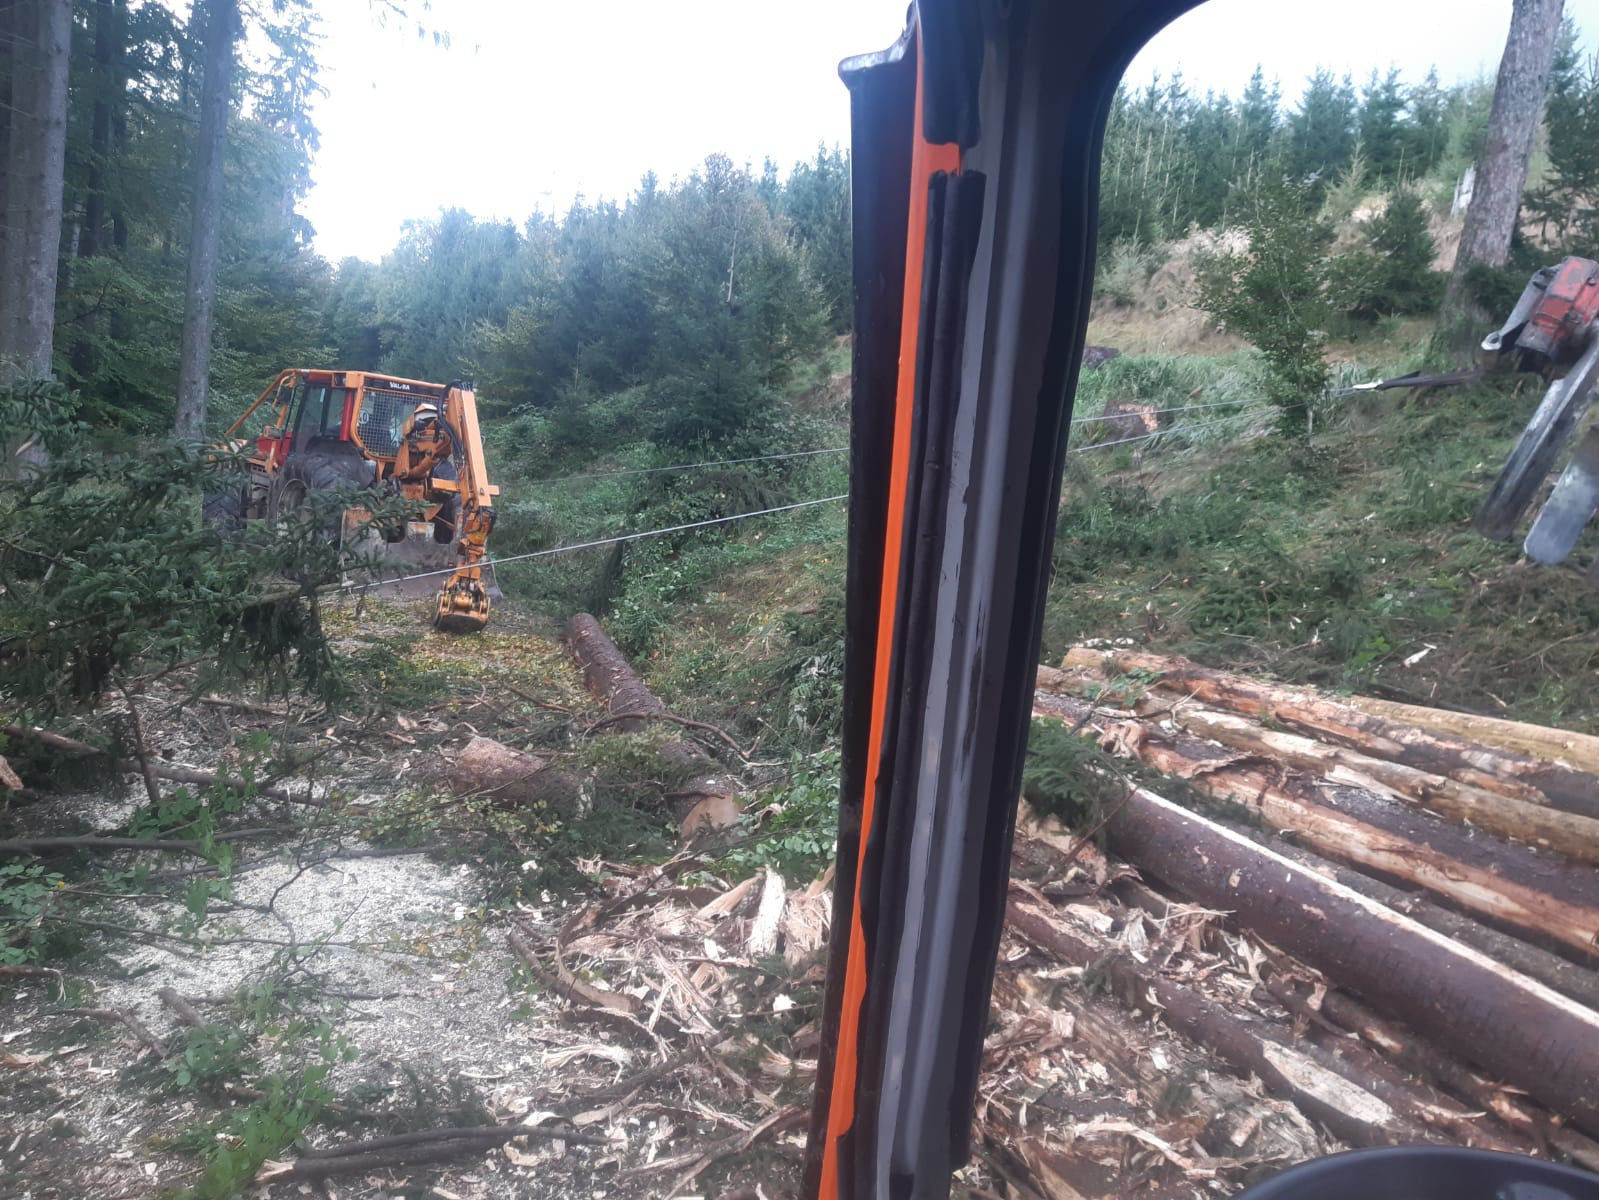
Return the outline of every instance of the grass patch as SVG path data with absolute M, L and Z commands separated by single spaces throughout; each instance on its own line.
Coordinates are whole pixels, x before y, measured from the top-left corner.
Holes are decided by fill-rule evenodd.
M 1044 637 L 1044 660 L 1056 660 L 1071 643 L 1091 638 L 1121 639 L 1158 652 L 1179 652 L 1209 664 L 1593 731 L 1599 724 L 1599 593 L 1570 569 L 1544 569 L 1522 563 L 1518 545 L 1489 543 L 1470 529 L 1470 518 L 1536 401 L 1522 381 L 1509 379 L 1428 395 L 1363 397 L 1338 410 L 1306 447 L 1269 439 L 1203 458 L 1150 452 L 1135 479 L 1101 463 L 1097 477 L 1075 470 L 1060 515 Z M 1128 379 L 1159 378 L 1166 366 L 1116 360 Z M 1208 368 L 1223 382 L 1237 369 L 1230 359 L 1217 359 Z M 1204 373 L 1208 360 L 1189 359 L 1185 379 Z M 1580 554 L 1599 552 L 1592 533 Z

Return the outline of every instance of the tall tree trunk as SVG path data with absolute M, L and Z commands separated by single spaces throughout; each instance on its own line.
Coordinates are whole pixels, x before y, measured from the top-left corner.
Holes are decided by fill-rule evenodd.
M 13 44 L 18 35 L 16 4 L 0 2 L 0 330 L 4 329 L 9 318 L 7 312 L 9 234 L 10 138 L 10 114 L 13 110 L 13 79 L 14 71 Z M 0 332 L 0 346 L 5 343 L 5 334 Z
M 1530 155 L 1534 144 L 1561 24 L 1563 0 L 1514 0 L 1510 28 L 1499 70 L 1484 145 L 1477 164 L 1475 184 L 1442 308 L 1441 328 L 1464 350 L 1475 343 L 1474 327 L 1490 325 L 1494 316 L 1481 310 L 1469 294 L 1465 277 L 1472 266 L 1502 267 L 1507 263 L 1512 235 L 1517 225 Z
M 199 439 L 204 434 L 215 309 L 216 280 L 219 260 L 224 163 L 235 45 L 239 24 L 237 0 L 209 0 L 205 41 L 202 91 L 192 210 L 192 224 L 180 361 L 179 392 L 175 431 L 180 438 Z
M 33 379 L 50 377 L 62 216 L 71 13 L 71 0 L 17 0 L 13 7 L 12 89 L 8 143 L 6 214 L 7 236 L 3 299 L 0 303 L 0 356 L 11 361 L 0 369 L 12 378 Z
M 110 0 L 96 0 L 93 22 L 94 48 L 93 52 L 91 141 L 83 221 L 78 246 L 78 257 L 92 260 L 101 250 L 101 236 L 105 222 L 107 181 L 110 150 L 113 98 L 119 107 L 123 101 L 118 79 L 124 32 L 120 13 Z M 91 308 L 81 319 L 72 341 L 71 360 L 72 374 L 80 380 L 85 379 L 94 369 L 94 342 L 98 314 Z

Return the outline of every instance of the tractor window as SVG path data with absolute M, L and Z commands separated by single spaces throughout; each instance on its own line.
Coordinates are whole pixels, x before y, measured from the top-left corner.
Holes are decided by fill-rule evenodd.
M 314 389 L 313 395 L 318 397 L 320 405 L 320 437 L 337 440 L 341 434 L 346 393 L 346 389 L 340 388 Z
M 338 440 L 342 429 L 346 389 L 312 385 L 301 389 L 292 421 L 292 426 L 298 438 Z

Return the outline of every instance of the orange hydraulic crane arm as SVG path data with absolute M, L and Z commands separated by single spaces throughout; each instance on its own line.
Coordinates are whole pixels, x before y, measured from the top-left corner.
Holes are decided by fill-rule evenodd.
M 463 383 L 451 384 L 445 399 L 443 416 L 457 443 L 457 478 L 454 482 L 459 495 L 458 516 L 455 538 L 458 565 L 440 592 L 434 627 L 449 632 L 471 632 L 486 626 L 490 607 L 489 592 L 483 578 L 482 561 L 494 522 L 494 498 L 500 490 L 489 482 L 473 388 Z

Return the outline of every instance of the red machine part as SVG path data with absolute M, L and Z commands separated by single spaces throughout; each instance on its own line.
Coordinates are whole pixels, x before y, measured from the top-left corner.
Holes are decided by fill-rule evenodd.
M 1574 358 L 1599 312 L 1599 263 L 1579 257 L 1568 257 L 1558 266 L 1543 295 L 1534 308 L 1517 342 L 1519 348 L 1543 354 L 1553 360 Z

